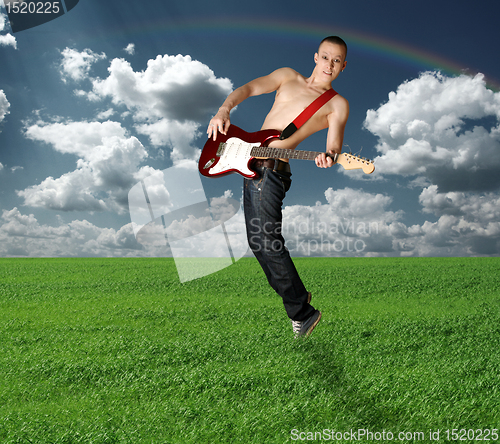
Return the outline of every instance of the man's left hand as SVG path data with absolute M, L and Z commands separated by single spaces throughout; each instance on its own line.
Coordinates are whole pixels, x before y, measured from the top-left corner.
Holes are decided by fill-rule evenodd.
M 335 163 L 332 158 L 326 155 L 326 153 L 321 153 L 315 158 L 315 162 L 318 167 L 323 168 L 328 168 L 334 165 Z M 330 154 L 334 154 L 336 153 L 331 152 Z

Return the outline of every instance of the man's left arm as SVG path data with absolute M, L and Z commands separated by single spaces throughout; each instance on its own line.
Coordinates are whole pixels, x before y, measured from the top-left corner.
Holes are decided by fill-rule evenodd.
M 349 106 L 347 100 L 341 97 L 342 100 L 338 100 L 333 111 L 327 116 L 328 124 L 328 130 L 326 148 L 326 152 L 330 154 L 336 153 L 340 154 L 342 150 L 344 133 L 345 128 L 349 114 Z M 327 168 L 334 165 L 334 161 L 324 153 L 322 153 L 316 157 L 315 162 L 318 167 L 323 168 Z

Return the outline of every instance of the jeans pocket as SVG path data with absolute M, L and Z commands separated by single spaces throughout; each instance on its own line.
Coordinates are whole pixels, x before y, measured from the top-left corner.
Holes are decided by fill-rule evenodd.
M 284 193 L 286 193 L 290 188 L 291 184 L 291 180 L 282 178 L 281 181 L 283 185 L 284 189 Z
M 252 183 L 254 187 L 260 191 L 262 190 L 262 188 L 267 171 L 267 169 L 263 169 L 260 173 L 259 176 L 251 180 Z
M 279 177 L 282 184 L 284 193 L 285 193 L 290 189 L 291 183 L 291 178 L 281 174 L 279 174 Z

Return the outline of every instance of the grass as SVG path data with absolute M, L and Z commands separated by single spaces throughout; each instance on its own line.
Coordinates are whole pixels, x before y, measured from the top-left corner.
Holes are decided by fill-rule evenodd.
M 439 430 L 442 443 L 446 429 L 500 429 L 500 258 L 311 259 L 297 258 L 295 263 L 313 297 L 312 304 L 323 312 L 323 319 L 309 340 L 294 340 L 280 299 L 273 293 L 255 259 L 243 259 L 216 274 L 181 284 L 172 259 L 0 259 L 0 443 L 285 443 L 330 437 L 319 433 L 364 429 L 375 433 L 389 430 L 392 434 L 423 432 L 427 442 L 431 431 Z

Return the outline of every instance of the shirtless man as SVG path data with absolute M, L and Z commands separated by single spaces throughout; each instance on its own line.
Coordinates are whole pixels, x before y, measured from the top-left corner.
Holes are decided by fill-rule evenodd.
M 309 336 L 321 318 L 321 312 L 310 305 L 311 295 L 305 288 L 293 264 L 281 233 L 282 213 L 282 202 L 291 184 L 291 174 L 289 165 L 286 159 L 268 159 L 256 162 L 256 169 L 259 174 L 256 179 L 244 179 L 244 207 L 248 241 L 272 288 L 282 297 L 286 312 L 292 322 L 293 329 L 296 337 Z M 255 79 L 233 91 L 227 98 L 211 120 L 207 130 L 208 137 L 216 140 L 218 132 L 226 134 L 230 124 L 230 111 L 247 98 L 276 91 L 275 100 L 272 108 L 265 119 L 261 129 L 272 129 L 281 131 L 301 113 L 310 103 L 324 92 L 332 88 L 331 84 L 346 67 L 347 46 L 343 40 L 334 35 L 323 40 L 314 56 L 315 66 L 311 76 L 307 78 L 290 68 L 281 68 L 266 76 Z M 328 154 L 341 153 L 345 126 L 348 118 L 349 106 L 346 99 L 337 94 L 292 135 L 284 140 L 273 139 L 269 146 L 294 149 L 305 139 L 315 132 L 328 128 L 326 147 Z M 318 167 L 327 168 L 333 165 L 334 161 L 324 153 L 316 157 L 315 162 Z

